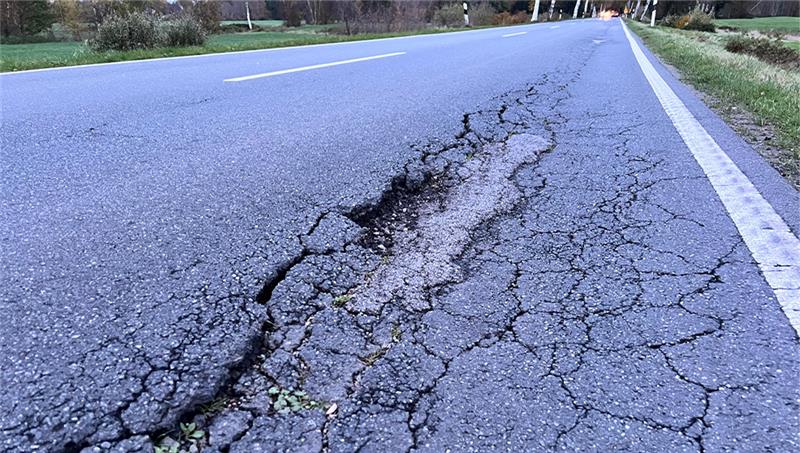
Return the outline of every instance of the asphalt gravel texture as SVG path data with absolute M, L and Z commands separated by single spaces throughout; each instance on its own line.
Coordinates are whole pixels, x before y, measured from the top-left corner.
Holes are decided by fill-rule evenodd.
M 2 288 L 0 441 L 3 451 L 147 451 L 180 437 L 179 422 L 196 422 L 204 451 L 731 451 L 796 451 L 800 426 L 800 349 L 797 337 L 709 183 L 669 121 L 639 69 L 618 21 L 586 20 L 383 41 L 2 75 Z M 661 66 L 665 79 L 795 231 L 800 227 L 798 194 Z M 223 83 L 227 78 L 395 52 L 405 55 L 237 83 Z M 520 30 L 528 34 L 505 38 L 501 35 Z

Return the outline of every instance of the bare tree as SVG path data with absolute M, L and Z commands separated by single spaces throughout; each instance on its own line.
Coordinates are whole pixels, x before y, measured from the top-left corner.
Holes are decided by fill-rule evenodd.
M 644 20 L 645 15 L 646 15 L 648 10 L 651 3 L 651 0 L 647 0 L 646 4 L 639 19 L 640 21 Z
M 55 0 L 52 5 L 59 22 L 73 34 L 74 39 L 81 41 L 81 30 L 82 26 L 81 19 L 81 12 L 78 0 Z
M 321 0 L 306 0 L 306 3 L 308 14 L 309 19 L 312 24 L 319 24 L 323 6 L 324 2 Z

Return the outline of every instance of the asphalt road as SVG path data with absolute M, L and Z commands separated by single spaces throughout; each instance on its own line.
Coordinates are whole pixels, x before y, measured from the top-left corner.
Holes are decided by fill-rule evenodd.
M 182 420 L 196 419 L 203 427 L 209 451 L 314 450 L 551 450 L 791 451 L 798 448 L 800 351 L 797 335 L 714 190 L 646 81 L 619 23 L 587 20 L 397 39 L 2 75 L 1 305 L 5 320 L 0 326 L 0 446 L 7 451 L 147 450 Z M 656 63 L 660 75 L 794 232 L 800 232 L 799 195 L 665 69 Z M 277 413 L 271 388 L 304 390 L 303 409 L 287 415 Z

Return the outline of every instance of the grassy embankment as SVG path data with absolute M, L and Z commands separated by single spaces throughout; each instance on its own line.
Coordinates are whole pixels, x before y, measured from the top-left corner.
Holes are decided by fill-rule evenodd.
M 129 51 L 93 52 L 82 42 L 56 42 L 25 44 L 0 44 L 0 72 L 123 61 L 138 60 L 165 57 L 206 54 L 235 51 L 364 40 L 403 36 L 463 31 L 459 28 L 430 28 L 406 32 L 361 34 L 351 35 L 332 33 L 329 26 L 306 25 L 288 29 L 277 26 L 281 21 L 254 21 L 254 25 L 265 27 L 274 27 L 276 31 L 263 31 L 215 34 L 210 36 L 203 46 L 172 48 L 159 48 L 144 50 Z M 242 21 L 226 21 L 239 24 Z M 488 27 L 471 27 L 475 29 Z
M 755 31 L 764 34 L 776 33 L 790 35 L 800 35 L 800 17 L 779 16 L 779 17 L 754 18 L 750 19 L 722 19 L 714 21 L 715 25 L 722 28 L 743 32 Z M 800 51 L 800 41 L 796 40 L 783 40 L 784 45 Z
M 684 79 L 698 89 L 709 94 L 720 102 L 720 109 L 723 115 L 734 107 L 750 112 L 761 125 L 772 125 L 776 135 L 774 142 L 780 149 L 776 155 L 768 156 L 773 165 L 796 186 L 800 180 L 800 103 L 800 71 L 781 68 L 761 61 L 752 56 L 732 53 L 724 49 L 726 37 L 710 33 L 688 31 L 662 27 L 651 28 L 638 22 L 628 21 L 630 28 L 640 36 L 651 50 L 680 71 Z

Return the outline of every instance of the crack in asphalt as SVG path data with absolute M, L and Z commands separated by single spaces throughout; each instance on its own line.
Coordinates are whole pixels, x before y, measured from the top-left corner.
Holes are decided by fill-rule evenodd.
M 419 207 L 425 205 L 432 212 L 453 212 L 438 205 L 443 201 L 442 192 L 468 178 L 463 171 L 469 169 L 481 178 L 484 173 L 479 165 L 496 152 L 485 153 L 484 145 L 505 143 L 524 126 L 523 122 L 504 119 L 509 107 L 504 103 L 496 110 L 483 110 L 463 115 L 463 130 L 456 135 L 455 142 L 440 146 L 434 142 L 416 148 L 422 155 L 407 164 L 404 173 L 394 179 L 377 202 L 358 207 L 343 216 L 336 214 L 340 221 L 350 219 L 361 229 L 357 238 L 351 236 L 337 247 L 328 248 L 325 254 L 311 252 L 307 247 L 278 272 L 265 286 L 258 299 L 262 303 L 280 305 L 281 297 L 273 293 L 295 274 L 307 274 L 306 266 L 315 266 L 313 262 L 329 257 L 332 261 L 346 259 L 337 266 L 347 266 L 354 249 L 372 263 L 363 274 L 370 282 L 378 272 L 392 273 L 396 232 L 401 230 L 405 233 L 418 230 Z M 285 315 L 269 313 L 270 325 L 297 326 L 275 334 L 270 343 L 286 354 L 279 353 L 293 365 L 282 364 L 274 376 L 262 366 L 256 368 L 257 377 L 249 376 L 242 379 L 261 381 L 260 391 L 250 391 L 249 396 L 255 399 L 263 395 L 265 382 L 289 388 L 302 388 L 310 366 L 298 351 L 303 349 L 312 335 L 317 315 L 331 306 L 336 294 L 349 294 L 360 285 L 335 285 L 336 279 L 306 279 L 306 288 L 314 297 L 326 299 L 326 303 L 306 308 L 301 316 L 295 317 L 288 323 Z M 364 335 L 364 350 L 352 364 L 358 370 L 351 374 L 349 390 L 341 389 L 345 396 L 356 388 L 361 374 L 372 361 L 379 360 L 388 349 L 386 339 L 393 337 L 387 330 L 387 318 L 392 319 L 391 326 L 407 325 L 406 315 L 395 312 L 388 316 L 382 311 L 387 301 L 381 304 L 374 304 L 371 310 L 360 310 L 355 307 L 338 307 L 338 311 L 359 317 L 351 328 Z M 499 170 L 495 179 L 482 185 L 484 190 L 495 190 L 503 186 L 501 180 L 510 180 L 520 165 L 527 163 L 546 147 L 544 140 L 529 136 L 524 142 L 521 135 L 513 148 L 526 151 L 516 155 Z M 489 136 L 473 128 L 472 117 L 495 115 L 499 124 L 507 126 Z M 514 205 L 507 188 L 505 192 L 495 192 L 493 202 L 486 204 L 487 212 L 472 219 L 469 226 L 473 228 L 485 220 L 486 216 L 504 210 L 492 206 L 496 201 Z M 340 355 L 350 352 L 345 348 L 327 347 L 326 352 Z M 457 280 L 444 279 L 428 288 L 434 290 Z M 461 252 L 456 248 L 439 264 L 444 265 Z M 280 371 L 293 370 L 292 379 L 280 379 Z M 371 300 L 369 296 L 354 294 L 356 301 Z M 408 249 L 409 236 L 415 237 L 415 232 L 400 240 Z M 239 389 L 230 389 L 244 399 L 241 384 Z M 249 409 L 248 403 L 240 403 L 236 410 Z M 460 175 L 450 174 L 456 166 L 462 171 Z M 376 335 L 375 329 L 384 327 L 383 335 Z M 226 452 L 231 445 L 223 445 L 216 447 Z M 463 207 L 471 194 L 464 192 Z M 322 218 L 306 236 L 310 237 Z M 460 239 L 465 243 L 472 239 L 466 236 Z M 445 223 L 458 224 L 450 217 Z M 523 94 L 530 95 L 535 90 L 529 89 Z M 241 433 L 234 438 L 240 439 L 245 435 Z M 415 261 L 407 257 L 408 264 Z M 250 414 L 256 418 L 257 410 Z M 407 285 L 401 277 L 401 285 Z
M 781 318 L 739 236 L 717 205 L 676 203 L 675 199 L 711 196 L 703 175 L 680 168 L 692 157 L 665 153 L 637 133 L 644 124 L 635 109 L 605 105 L 582 105 L 575 94 L 585 76 L 585 60 L 577 59 L 557 73 L 547 74 L 525 89 L 504 94 L 485 107 L 462 115 L 460 131 L 449 142 L 432 141 L 411 147 L 415 155 L 377 197 L 351 209 L 322 212 L 297 239 L 298 249 L 268 278 L 256 300 L 267 312 L 263 327 L 213 399 L 224 401 L 223 410 L 211 414 L 190 405 L 174 419 L 196 422 L 208 432 L 207 451 L 346 451 L 625 450 L 716 451 L 730 448 L 788 450 L 795 442 L 792 437 L 800 423 L 792 379 L 800 370 L 798 359 L 785 352 L 796 350 L 797 339 L 783 331 L 759 332 Z M 278 414 L 268 388 L 304 390 L 321 408 Z M 140 445 L 167 432 L 128 433 L 114 440 Z

